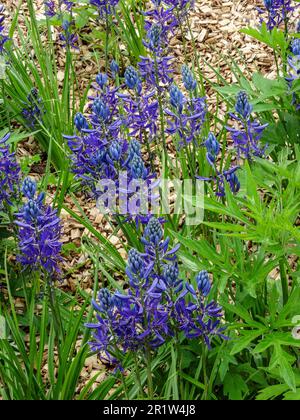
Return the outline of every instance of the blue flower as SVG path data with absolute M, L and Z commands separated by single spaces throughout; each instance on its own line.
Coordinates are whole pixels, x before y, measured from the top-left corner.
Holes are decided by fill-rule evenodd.
M 102 17 L 102 18 L 113 13 L 115 9 L 119 2 L 119 0 L 90 0 L 90 4 L 97 7 L 100 17 Z
M 183 105 L 185 100 L 184 96 L 180 89 L 174 84 L 173 84 L 170 89 L 169 91 L 170 97 L 170 102 L 173 107 L 180 113 L 181 113 L 183 109 Z
M 240 118 L 234 115 L 231 115 L 232 118 L 240 124 L 240 128 L 226 127 L 231 134 L 233 140 L 238 152 L 238 158 L 242 155 L 247 159 L 251 159 L 253 155 L 254 156 L 263 156 L 268 145 L 261 147 L 259 143 L 264 131 L 268 124 L 261 125 L 257 120 L 251 121 L 250 119 L 245 122 L 240 120 Z
M 142 179 L 147 175 L 147 171 L 145 167 L 144 163 L 141 157 L 135 154 L 130 163 L 131 171 L 131 172 L 133 179 Z
M 71 12 L 75 4 L 74 1 L 64 0 L 59 0 L 61 4 L 61 6 L 63 5 L 65 6 L 65 10 L 68 10 L 66 11 Z
M 158 111 L 158 101 L 154 97 L 155 93 L 153 90 L 152 92 L 139 95 L 134 99 L 131 95 L 119 94 L 119 96 L 123 102 L 124 109 L 126 113 L 126 124 L 130 131 L 130 137 L 137 137 L 141 143 L 146 141 L 150 143 L 157 133 L 158 119 L 159 112 Z
M 270 11 L 273 6 L 273 0 L 264 0 L 264 4 L 268 11 Z
M 276 27 L 278 28 L 283 22 L 288 22 L 290 17 L 297 7 L 292 5 L 292 0 L 263 0 L 264 6 L 265 9 L 259 8 L 258 9 L 259 14 L 262 16 L 260 20 L 266 23 L 267 27 L 270 31 Z M 264 18 L 265 14 L 267 16 Z
M 292 53 L 296 56 L 300 56 L 300 39 L 298 38 L 294 40 L 293 41 L 291 45 L 291 49 Z
M 46 0 L 45 2 L 44 0 L 45 12 L 45 16 L 52 18 L 52 17 L 57 16 L 59 19 L 61 14 L 64 11 L 71 12 L 74 6 L 74 2 L 73 1 L 65 0 L 58 0 L 58 3 L 54 0 Z
M 249 117 L 253 110 L 253 107 L 249 102 L 247 93 L 242 91 L 238 93 L 236 100 L 235 109 L 237 113 L 245 119 L 249 118 Z
M 22 110 L 22 115 L 25 121 L 27 126 L 32 129 L 34 129 L 35 128 L 37 124 L 42 123 L 42 118 L 45 113 L 45 110 L 43 105 L 42 100 L 39 96 L 38 90 L 36 88 L 32 88 L 30 92 L 27 96 L 27 100 L 28 101 L 24 102 L 24 106 Z
M 95 308 L 96 305 L 100 313 L 101 312 L 106 313 L 110 313 L 112 310 L 115 304 L 115 299 L 114 297 L 108 289 L 104 288 L 99 291 L 98 295 L 98 299 L 101 305 L 97 305 L 98 304 L 94 301 L 93 303 Z
M 4 23 L 5 19 L 4 13 L 5 9 L 4 5 L 0 4 L 0 54 L 3 54 L 4 48 L 5 43 L 10 40 L 10 39 L 6 32 Z
M 178 108 L 173 108 L 174 110 L 165 109 L 165 113 L 169 116 L 167 132 L 172 135 L 177 134 L 179 135 L 179 148 L 187 145 L 192 142 L 197 145 L 198 144 L 197 137 L 201 132 L 206 117 L 207 111 L 206 98 L 196 97 L 186 101 L 187 100 L 179 101 Z M 176 91 L 172 100 L 173 105 L 176 105 Z
M 165 264 L 157 254 L 163 234 L 160 222 L 156 219 L 152 218 L 145 230 L 144 235 L 147 239 L 145 247 L 145 253 L 141 253 L 134 249 L 129 251 L 126 271 L 129 281 L 123 292 L 117 292 L 113 294 L 106 289 L 102 289 L 99 293 L 98 298 L 99 303 L 92 300 L 92 304 L 96 312 L 96 323 L 90 323 L 85 326 L 93 330 L 93 338 L 90 344 L 92 350 L 98 352 L 101 359 L 107 363 L 120 365 L 126 353 L 132 352 L 144 354 L 146 349 L 154 351 L 159 347 L 170 342 L 178 335 L 178 331 L 182 331 L 187 339 L 201 338 L 210 349 L 212 339 L 216 336 L 227 339 L 223 334 L 225 327 L 221 325 L 222 309 L 216 302 L 206 300 L 210 289 L 207 272 L 203 271 L 197 275 L 199 293 L 188 282 L 183 290 L 183 282 L 179 278 L 179 271 L 176 257 L 177 247 L 169 251 L 168 244 L 164 245 L 165 252 L 169 255 L 173 254 L 173 264 Z M 153 261 L 148 249 L 150 242 L 156 249 L 156 255 Z
M 183 14 L 178 9 L 175 14 L 174 7 L 166 8 L 157 3 L 154 9 L 143 13 L 147 18 L 145 21 L 145 29 L 148 33 L 152 26 L 156 26 L 160 27 L 160 41 L 163 45 L 161 46 L 167 46 L 171 35 L 174 35 L 176 29 L 179 25 L 179 19 L 181 20 L 183 18 Z
M 147 33 L 147 36 L 148 40 L 144 42 L 145 46 L 151 51 L 157 53 L 160 51 L 161 45 L 161 38 L 162 30 L 161 26 L 157 24 L 153 24 L 150 28 Z
M 230 172 L 226 177 L 226 181 L 229 183 L 231 191 L 234 193 L 235 193 L 239 192 L 240 188 L 240 183 L 238 178 L 235 172 Z
M 299 80 L 300 76 L 300 55 L 297 55 L 293 56 L 288 56 L 287 60 L 288 64 L 288 75 L 286 79 L 288 86 L 288 92 L 292 95 L 292 99 L 291 104 L 296 107 L 297 112 L 300 108 L 300 105 L 299 100 L 297 94 L 293 89 L 293 82 Z
M 61 22 L 61 27 L 62 33 L 60 33 L 59 38 L 62 43 L 63 47 L 78 49 L 78 36 L 70 31 L 73 28 L 74 24 L 72 17 L 74 2 L 66 0 L 59 0 L 56 2 L 53 0 L 44 1 L 45 9 L 45 16 L 49 18 L 55 17 L 57 19 Z M 66 20 L 65 15 L 67 11 L 68 17 Z
M 117 77 L 116 76 L 119 72 L 119 67 L 118 63 L 114 60 L 113 59 L 110 63 L 110 67 L 111 73 L 113 78 Z
M 7 142 L 10 137 L 9 133 L 0 140 L 0 209 L 2 209 L 5 204 L 11 205 L 13 200 L 17 197 L 19 191 L 20 179 L 20 168 L 17 162 L 15 154 L 10 152 L 10 148 Z
M 78 50 L 79 49 L 78 44 L 78 36 L 70 31 L 74 27 L 73 22 L 72 22 L 66 19 L 64 19 L 62 23 L 62 28 L 63 32 L 60 34 L 59 38 L 62 43 L 63 47 L 68 48 L 73 48 Z
M 197 85 L 197 83 L 190 69 L 185 65 L 183 65 L 182 68 L 182 78 L 184 85 L 187 90 L 192 92 L 193 91 L 196 89 Z
M 204 143 L 207 150 L 207 159 L 210 164 L 210 165 L 214 166 L 214 165 L 216 158 L 220 151 L 220 145 L 213 133 L 209 133 L 208 137 Z
M 211 289 L 211 285 L 209 279 L 208 272 L 205 270 L 201 271 L 200 271 L 196 277 L 196 281 L 197 283 L 198 289 L 203 295 L 204 296 L 208 296 L 208 293 L 209 295 Z
M 162 278 L 165 283 L 167 288 L 174 289 L 177 293 L 182 290 L 183 285 L 182 280 L 179 279 L 179 270 L 178 265 L 179 264 L 176 263 L 172 264 L 168 264 L 164 267 L 163 274 Z
M 132 66 L 128 66 L 125 71 L 124 78 L 125 76 L 125 82 L 128 88 L 131 89 L 136 89 L 137 87 L 140 83 L 140 81 L 138 73 L 134 67 Z
M 50 18 L 55 16 L 57 13 L 57 6 L 54 0 L 47 0 L 49 1 L 44 1 L 45 9 L 45 16 L 50 17 Z
M 40 212 L 40 200 L 36 201 L 33 199 L 31 199 L 24 205 L 23 210 L 24 220 L 29 223 L 36 221 L 38 217 L 41 213 Z
M 128 152 L 128 156 L 131 162 L 135 155 L 136 156 L 141 156 L 141 146 L 140 142 L 134 139 L 129 143 Z
M 89 127 L 88 123 L 86 119 L 82 113 L 77 113 L 74 118 L 74 122 L 76 129 L 80 132 L 84 130 L 85 129 L 89 129 Z
M 170 83 L 172 83 L 174 70 L 172 61 L 174 57 L 156 56 L 156 60 L 150 57 L 141 56 L 138 65 L 139 70 L 142 78 L 144 78 L 147 83 L 147 85 L 161 91 L 165 87 L 169 87 Z
M 220 173 L 220 172 L 216 170 L 217 174 L 215 176 L 209 177 L 196 176 L 196 178 L 201 180 L 206 181 L 214 182 L 216 185 L 216 196 L 220 197 L 224 197 L 225 195 L 225 189 L 224 185 L 226 181 L 228 183 L 231 190 L 234 194 L 238 193 L 240 188 L 240 183 L 236 174 L 235 173 L 239 168 L 239 166 L 234 166 L 230 168 Z
M 115 161 L 119 161 L 122 155 L 122 145 L 117 141 L 115 141 L 110 145 L 109 150 L 109 154 L 112 160 Z
M 233 140 L 238 152 L 238 158 L 242 155 L 247 159 L 251 159 L 254 156 L 263 156 L 267 147 L 260 147 L 260 141 L 264 131 L 268 124 L 261 125 L 257 120 L 252 120 L 251 115 L 253 108 L 249 102 L 247 94 L 244 92 L 240 92 L 237 97 L 235 109 L 238 115 L 229 114 L 236 123 L 238 127 L 226 127 L 231 134 Z
M 61 236 L 61 222 L 56 212 L 49 206 L 44 204 L 44 192 L 36 197 L 32 197 L 32 188 L 31 186 L 30 198 L 16 215 L 16 224 L 19 230 L 18 236 L 19 238 L 19 253 L 17 258 L 23 267 L 32 270 L 39 270 L 42 268 L 51 278 L 56 277 L 59 272 L 59 263 L 61 259 L 60 255 L 62 244 L 60 240 Z M 28 189 L 25 190 L 28 197 Z
M 23 195 L 30 200 L 32 200 L 36 194 L 37 188 L 36 182 L 30 178 L 26 178 L 23 183 L 22 188 L 21 190 Z
M 153 217 L 149 222 L 145 230 L 144 234 L 144 238 L 148 241 L 154 246 L 158 245 L 162 239 L 163 235 L 163 230 L 161 224 L 157 219 Z
M 199 298 L 192 285 L 186 282 L 186 289 L 181 294 L 175 304 L 177 321 L 180 328 L 188 339 L 192 339 L 200 337 L 203 339 L 209 349 L 211 348 L 211 341 L 214 336 L 217 336 L 223 339 L 229 339 L 222 334 L 226 327 L 220 325 L 220 320 L 222 316 L 222 308 L 217 304 L 214 301 L 206 302 L 205 296 Z M 184 299 L 187 295 L 191 298 L 188 300 Z
M 96 99 L 95 99 L 92 106 L 92 110 L 95 116 L 94 121 L 97 122 L 106 122 L 108 119 L 110 115 L 110 111 L 108 106 L 104 103 L 102 99 L 98 98 Z
M 131 249 L 128 254 L 127 270 L 134 274 L 140 274 L 144 268 L 144 259 L 142 255 L 135 249 Z
M 96 77 L 96 81 L 100 87 L 102 90 L 108 82 L 108 77 L 106 73 L 99 73 Z
M 71 152 L 72 170 L 88 194 L 98 200 L 104 200 L 103 205 L 108 211 L 112 211 L 125 216 L 127 221 L 134 216 L 137 222 L 145 223 L 149 221 L 150 215 L 143 200 L 136 200 L 136 194 L 143 195 L 147 201 L 153 203 L 157 198 L 154 181 L 155 175 L 150 172 L 143 160 L 141 146 L 141 141 L 150 141 L 155 134 L 158 115 L 158 106 L 157 101 L 153 99 L 154 92 L 139 95 L 137 88 L 132 92 L 121 93 L 121 87 L 113 88 L 107 83 L 104 90 L 99 83 L 92 85 L 97 92 L 97 96 L 91 97 L 89 121 L 81 114 L 77 114 L 74 123 L 76 130 L 74 135 L 66 136 Z M 138 73 L 132 68 L 128 68 L 126 75 L 127 83 L 140 84 Z M 119 203 L 119 207 L 114 206 L 113 210 L 108 208 L 112 201 Z M 107 182 L 113 183 L 115 188 L 108 189 Z M 107 194 L 111 191 L 113 195 L 112 200 L 107 199 Z M 123 137 L 123 135 L 132 139 L 128 143 Z M 101 85 L 106 81 L 106 77 L 101 77 Z M 143 179 L 143 183 L 135 182 Z

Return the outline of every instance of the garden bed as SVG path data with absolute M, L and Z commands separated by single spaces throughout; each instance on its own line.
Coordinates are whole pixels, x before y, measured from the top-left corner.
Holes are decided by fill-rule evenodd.
M 0 235 L 0 399 L 175 399 L 206 400 L 299 399 L 299 237 L 299 74 L 300 62 L 299 10 L 295 1 L 272 2 L 266 7 L 262 1 L 148 1 L 6 1 L 1 11 L 0 46 L 2 76 L 1 80 L 0 201 Z

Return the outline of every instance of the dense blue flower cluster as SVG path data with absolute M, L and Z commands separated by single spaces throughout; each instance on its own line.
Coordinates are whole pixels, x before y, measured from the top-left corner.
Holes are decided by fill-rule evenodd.
M 16 225 L 18 226 L 19 254 L 17 258 L 23 267 L 32 270 L 39 270 L 42 268 L 51 278 L 55 277 L 59 272 L 59 262 L 61 258 L 60 254 L 62 245 L 60 241 L 61 233 L 61 222 L 56 212 L 49 206 L 44 204 L 44 193 L 36 194 L 37 188 L 36 183 L 30 179 L 26 179 L 23 184 L 22 191 L 27 200 L 16 216 Z
M 124 105 L 124 109 L 127 115 L 127 125 L 130 131 L 130 136 L 138 138 L 141 143 L 150 142 L 156 137 L 158 128 L 158 117 L 159 113 L 158 108 L 158 102 L 155 96 L 155 91 L 151 91 L 141 96 L 137 94 L 133 96 L 128 94 L 118 95 L 122 98 Z
M 173 81 L 173 75 L 174 71 L 173 64 L 173 56 L 164 56 L 156 55 L 155 59 L 151 57 L 140 57 L 140 61 L 138 62 L 138 66 L 141 77 L 146 81 L 148 87 L 161 91 L 168 88 Z
M 195 89 L 194 88 L 194 80 L 191 73 L 189 75 L 186 68 L 183 75 L 184 83 L 192 95 L 187 99 L 176 85 L 171 85 L 169 92 L 171 109 L 167 108 L 166 107 L 165 112 L 168 117 L 168 125 L 167 132 L 172 135 L 177 134 L 179 138 L 178 144 L 179 148 L 185 146 L 190 143 L 198 144 L 198 138 L 201 133 L 207 112 L 206 98 L 194 96 Z M 188 74 L 188 80 L 187 81 L 187 74 Z
M 238 93 L 235 108 L 236 114 L 231 113 L 230 115 L 238 127 L 226 127 L 231 134 L 235 146 L 238 154 L 238 158 L 243 157 L 250 159 L 254 156 L 263 156 L 267 146 L 262 148 L 260 145 L 260 141 L 264 131 L 268 124 L 261 125 L 258 120 L 252 120 L 251 115 L 253 108 L 249 102 L 247 94 L 243 91 Z
M 142 87 L 140 77 L 137 71 L 131 66 L 125 71 L 125 83 L 129 90 L 123 93 L 117 88 L 110 86 L 108 76 L 104 73 L 97 76 L 94 87 L 97 93 L 95 97 L 90 97 L 91 101 L 89 106 L 90 112 L 88 120 L 80 113 L 76 115 L 74 123 L 78 133 L 67 137 L 72 156 L 73 169 L 77 179 L 90 190 L 96 199 L 105 198 L 104 207 L 108 210 L 112 210 L 111 206 L 114 194 L 121 199 L 122 203 L 118 209 L 121 214 L 137 215 L 140 208 L 140 214 L 148 214 L 148 209 L 142 208 L 141 199 L 142 194 L 150 194 L 149 200 L 154 199 L 152 195 L 152 185 L 155 189 L 154 177 L 144 163 L 142 156 L 141 146 L 143 142 L 150 142 L 157 133 L 158 104 L 152 92 L 141 95 L 139 91 Z M 137 193 L 136 200 L 131 199 Z M 125 189 L 128 197 L 125 200 Z M 111 197 L 106 196 L 110 191 Z
M 264 8 L 259 8 L 258 10 L 261 17 L 261 22 L 265 22 L 269 31 L 276 27 L 278 28 L 283 23 L 287 24 L 288 21 L 292 13 L 293 13 L 297 6 L 293 5 L 293 0 L 263 0 L 264 4 Z
M 145 147 L 153 169 L 153 155 L 149 146 L 152 141 L 159 141 L 160 136 L 164 137 L 166 133 L 177 134 L 179 139 L 177 143 L 181 147 L 191 142 L 197 142 L 207 111 L 205 98 L 196 97 L 196 81 L 190 69 L 185 65 L 182 70 L 183 82 L 189 94 L 189 99 L 185 99 L 182 93 L 182 104 L 169 110 L 167 106 L 167 96 L 170 88 L 171 104 L 175 104 L 173 78 L 173 58 L 167 55 L 167 49 L 170 36 L 178 25 L 179 8 L 189 8 L 191 2 L 179 2 L 175 4 L 159 1 L 153 1 L 153 9 L 146 13 L 145 29 L 147 34 L 144 43 L 149 53 L 147 57 L 141 57 L 136 68 L 128 65 L 124 74 L 124 83 L 117 88 L 113 87 L 108 75 L 104 73 L 98 74 L 94 87 L 97 92 L 96 96 L 90 97 L 89 116 L 85 117 L 81 112 L 76 115 L 74 123 L 77 133 L 73 136 L 68 136 L 68 143 L 71 150 L 72 167 L 77 179 L 91 191 L 93 198 L 105 197 L 107 208 L 111 202 L 108 193 L 113 191 L 112 185 L 103 185 L 103 179 L 114 181 L 117 195 L 125 188 L 125 180 L 120 181 L 120 173 L 127 173 L 127 190 L 130 199 L 135 192 L 144 193 L 140 186 L 135 189 L 132 185 L 132 181 L 144 180 L 150 192 L 149 200 L 152 204 L 156 197 L 154 193 L 157 183 L 153 183 L 154 176 L 145 165 L 140 145 Z M 112 60 L 110 67 L 112 80 L 120 70 L 118 64 Z M 162 121 L 165 113 L 169 117 L 169 126 L 167 130 Z M 101 8 L 107 2 L 93 1 L 94 5 Z M 127 211 L 130 215 L 132 210 L 128 203 Z M 149 215 L 142 220 L 146 223 L 149 219 Z M 136 198 L 136 204 L 140 206 L 140 200 Z
M 0 54 L 2 54 L 4 50 L 4 46 L 5 44 L 9 39 L 8 34 L 7 36 L 5 25 L 4 26 L 5 18 L 5 14 L 4 16 L 5 9 L 3 5 L 1 3 L 0 6 Z
M 208 162 L 214 170 L 215 175 L 211 177 L 202 177 L 198 176 L 196 178 L 204 181 L 208 181 L 212 182 L 216 184 L 216 195 L 220 197 L 225 196 L 225 182 L 227 182 L 231 191 L 236 194 L 240 189 L 240 183 L 236 174 L 236 172 L 239 168 L 238 166 L 234 166 L 226 170 L 221 172 L 217 167 L 217 158 L 220 152 L 220 145 L 213 133 L 209 133 L 208 137 L 203 144 L 206 148 L 206 157 Z
M 139 351 L 154 350 L 170 340 L 178 340 L 200 338 L 210 348 L 212 338 L 216 336 L 226 339 L 223 333 L 225 328 L 221 326 L 222 308 L 214 302 L 207 298 L 211 290 L 211 286 L 207 271 L 202 271 L 196 277 L 194 285 L 180 279 L 176 254 L 178 246 L 168 251 L 169 239 L 163 240 L 163 229 L 158 219 L 152 218 L 146 227 L 142 241 L 144 248 L 143 254 L 134 249 L 129 251 L 126 273 L 128 278 L 129 286 L 123 293 L 117 292 L 112 294 L 106 289 L 99 290 L 98 299 L 99 303 L 93 300 L 93 306 L 97 313 L 97 323 L 87 324 L 87 328 L 94 329 L 93 340 L 90 344 L 92 350 L 97 351 L 104 362 L 114 364 L 121 363 L 122 355 L 129 351 Z
M 173 30 L 178 24 L 174 7 L 187 7 L 188 3 L 172 5 L 167 5 L 160 1 L 153 1 L 153 10 L 147 12 L 145 24 L 146 36 L 144 43 L 149 53 L 148 57 L 141 57 L 136 70 L 132 65 L 126 68 L 124 75 L 125 84 L 117 88 L 112 88 L 107 75 L 102 74 L 97 77 L 97 96 L 91 99 L 89 122 L 79 113 L 74 120 L 78 132 L 76 136 L 69 137 L 69 143 L 72 153 L 73 169 L 76 175 L 92 192 L 96 197 L 108 192 L 109 187 L 98 188 L 100 180 L 109 179 L 114 181 L 118 191 L 123 189 L 117 179 L 121 171 L 127 174 L 129 184 L 134 180 L 143 179 L 150 188 L 154 177 L 144 164 L 140 148 L 138 153 L 134 153 L 136 142 L 147 146 L 148 157 L 152 161 L 152 156 L 149 145 L 154 139 L 158 140 L 159 134 L 158 121 L 162 114 L 165 101 L 165 93 L 173 81 L 173 71 L 172 58 L 166 54 L 169 37 Z M 203 102 L 195 98 L 186 105 L 185 111 L 182 115 L 183 125 L 189 141 L 191 141 L 202 123 L 200 113 L 205 114 Z M 111 13 L 113 9 L 105 10 L 107 2 L 95 0 L 90 3 L 100 8 L 104 8 L 104 13 Z M 120 69 L 117 64 L 113 61 L 110 67 L 113 80 Z M 185 81 L 194 84 L 190 74 L 186 74 Z M 118 2 L 110 3 L 114 8 Z M 129 188 L 130 193 L 134 193 L 134 189 Z M 148 216 L 144 221 L 150 220 Z
M 45 111 L 42 103 L 42 99 L 39 96 L 38 90 L 36 88 L 32 88 L 30 92 L 27 97 L 27 101 L 25 103 L 24 101 L 24 106 L 22 110 L 22 115 L 25 121 L 27 126 L 32 129 L 34 129 L 38 124 L 42 122 L 42 116 L 44 115 Z
M 20 168 L 16 160 L 15 153 L 11 153 L 9 145 L 7 143 L 10 137 L 10 134 L 6 134 L 0 141 L 0 209 L 2 209 L 5 204 L 11 205 L 13 200 L 18 195 L 18 191 L 20 180 Z

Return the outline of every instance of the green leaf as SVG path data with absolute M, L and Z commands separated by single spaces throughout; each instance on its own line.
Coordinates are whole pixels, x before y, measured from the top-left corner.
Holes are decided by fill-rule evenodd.
M 284 384 L 280 384 L 276 385 L 270 386 L 259 391 L 259 393 L 257 397 L 256 396 L 256 400 L 265 400 L 274 399 L 283 394 L 288 388 L 288 386 Z
M 236 341 L 231 351 L 231 355 L 234 355 L 240 352 L 244 349 L 248 347 L 251 342 L 262 335 L 266 330 L 266 328 L 261 328 L 263 329 L 252 331 L 244 331 L 242 332 L 243 336 L 239 336 Z
M 300 401 L 300 389 L 298 389 L 294 392 L 288 392 L 284 394 L 284 400 Z
M 232 373 L 228 373 L 225 377 L 223 387 L 224 385 L 224 394 L 228 396 L 230 400 L 243 400 L 243 394 L 248 392 L 248 387 L 247 385 L 241 376 L 242 375 Z

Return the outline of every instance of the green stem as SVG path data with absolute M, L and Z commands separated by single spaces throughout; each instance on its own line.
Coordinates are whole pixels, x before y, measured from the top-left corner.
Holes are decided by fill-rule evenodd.
M 193 32 L 191 27 L 190 20 L 187 15 L 186 21 L 189 32 L 191 37 L 192 43 L 193 51 L 195 54 L 196 62 L 197 66 L 201 89 L 201 95 L 205 96 L 206 91 L 205 90 L 203 75 L 202 75 L 199 57 Z
M 278 59 L 276 50 L 274 47 L 273 52 L 274 50 L 274 56 L 276 68 L 278 78 L 280 75 L 280 71 Z
M 7 102 L 6 96 L 5 93 L 5 89 L 4 80 L 1 80 L 1 86 L 3 102 L 3 105 L 5 109 L 7 121 L 9 129 L 10 131 L 11 129 L 11 124 L 9 108 Z
M 175 344 L 177 352 L 177 372 L 181 373 L 182 371 L 182 354 L 179 337 L 178 331 L 176 331 L 175 338 Z M 180 376 L 177 375 L 177 378 L 179 378 L 179 386 L 181 398 L 183 397 L 184 393 L 184 386 L 183 381 L 182 381 Z
M 202 400 L 207 400 L 208 394 L 208 388 L 209 384 L 207 378 L 206 360 L 206 347 L 204 343 L 202 345 L 202 363 L 203 371 L 204 383 L 205 389 L 202 396 Z
M 148 391 L 148 395 L 149 399 L 153 400 L 153 393 L 154 395 L 153 388 L 152 370 L 151 367 L 151 353 L 149 348 L 147 348 L 146 351 L 146 363 L 147 375 Z
M 105 47 L 105 68 L 106 74 L 108 71 L 108 54 L 109 36 L 109 20 L 107 12 L 106 14 L 106 30 Z
M 153 157 L 151 151 L 150 145 L 146 130 L 143 130 L 143 132 L 147 149 L 148 154 L 150 162 L 150 164 L 152 172 L 154 172 L 155 168 L 154 166 Z M 136 96 L 135 100 L 138 105 L 138 111 L 141 117 L 142 117 L 142 111 L 140 107 L 140 99 L 138 94 L 136 94 Z M 142 144 L 142 139 L 141 142 Z
M 138 386 L 140 392 L 140 396 L 142 397 L 144 396 L 144 392 L 141 381 L 139 370 L 137 354 L 134 351 L 135 372 L 135 374 Z
M 50 283 L 49 280 L 45 280 L 47 281 L 48 292 L 49 298 L 49 302 L 53 317 L 54 324 L 54 328 L 56 333 L 57 343 L 58 349 L 59 347 L 60 339 L 63 340 L 63 331 L 62 322 L 59 309 L 58 309 L 56 300 L 55 295 L 55 289 L 54 287 L 52 288 Z M 57 354 L 60 354 L 59 350 Z
M 98 276 L 99 268 L 99 255 L 97 254 L 93 260 L 94 266 L 94 280 L 93 295 L 93 299 L 97 300 L 96 299 L 99 285 L 99 274 Z M 82 346 L 87 343 L 90 333 L 90 332 L 86 327 L 83 337 L 82 342 Z M 88 315 L 87 319 L 87 323 L 89 323 L 92 321 L 94 310 L 94 309 L 91 305 Z
M 121 380 L 124 390 L 124 392 L 126 400 L 129 400 L 129 397 L 126 384 L 124 377 L 124 375 L 121 371 Z
M 165 132 L 165 128 L 164 113 L 162 99 L 159 83 L 158 71 L 158 67 L 157 58 L 155 54 L 154 55 L 155 73 L 157 88 L 158 99 L 160 116 L 161 130 L 161 134 L 163 142 L 163 148 L 165 155 L 166 160 L 168 156 L 167 152 L 166 139 Z
M 283 300 L 283 305 L 285 305 L 287 303 L 288 299 L 288 279 L 286 275 L 285 264 L 285 260 L 283 257 L 279 262 L 280 271 L 281 281 L 282 290 Z

